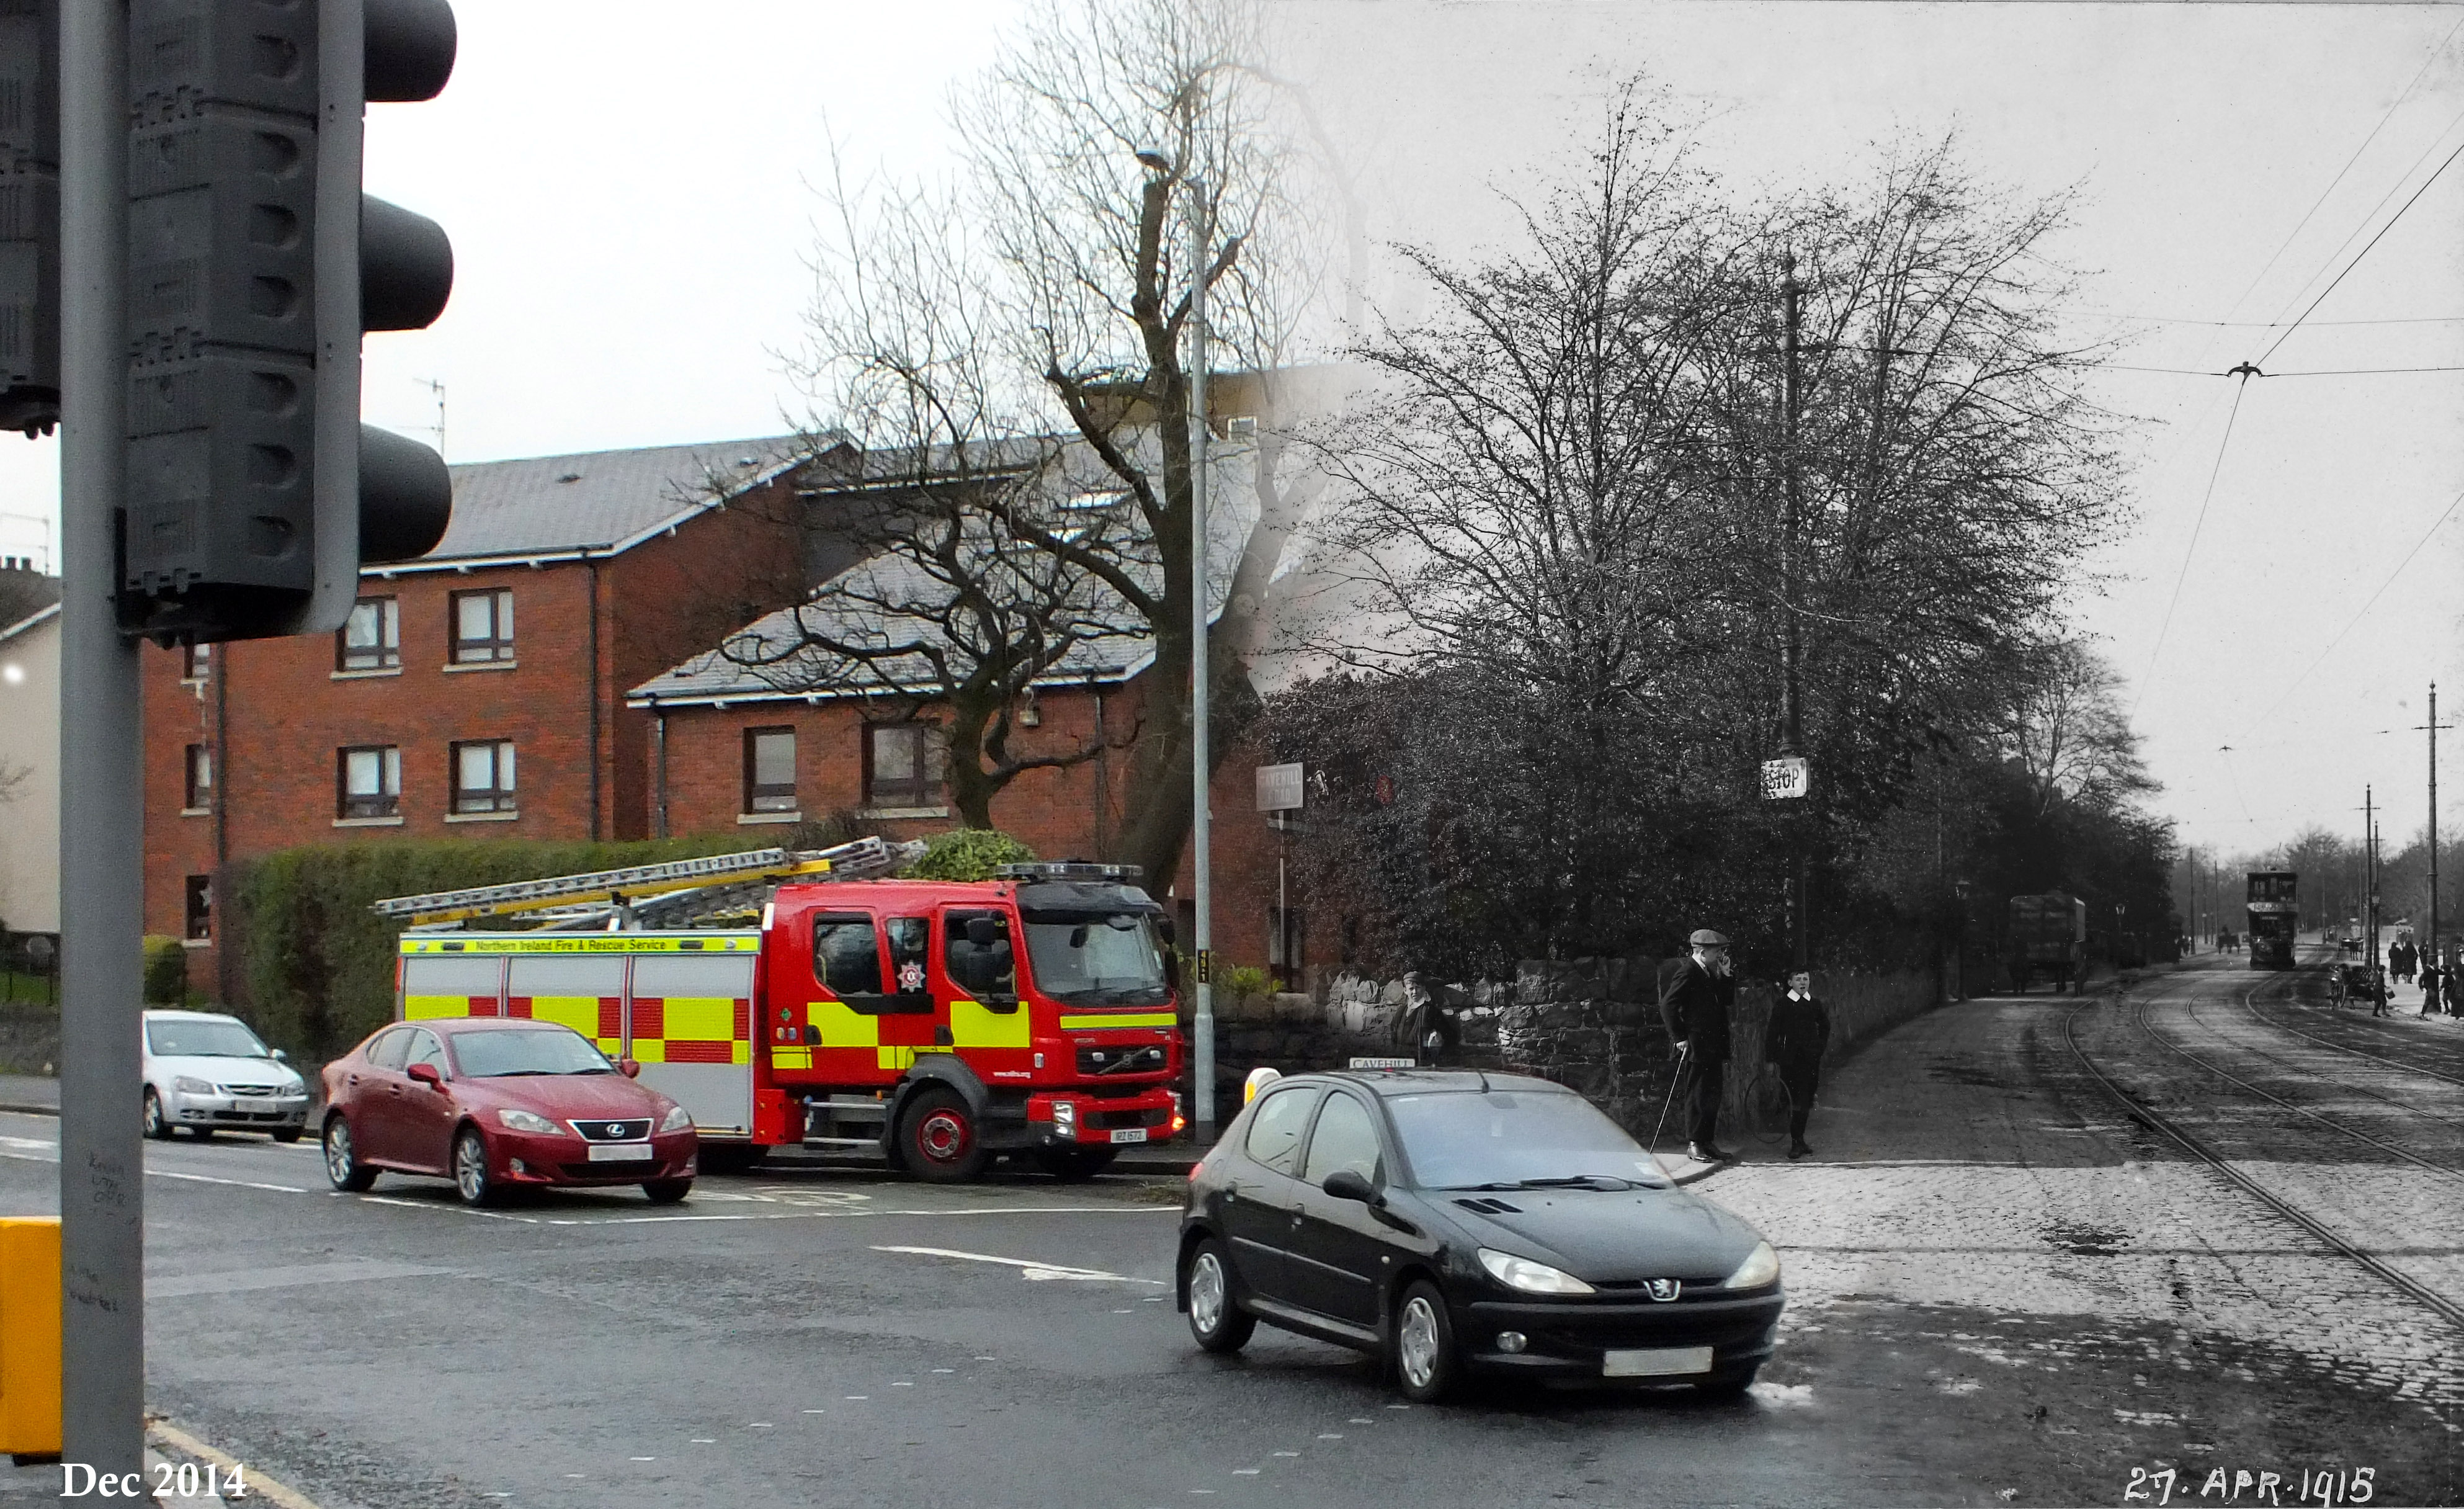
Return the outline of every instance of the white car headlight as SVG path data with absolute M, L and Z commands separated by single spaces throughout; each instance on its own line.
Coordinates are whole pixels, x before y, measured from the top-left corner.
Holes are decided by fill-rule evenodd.
M 664 1134 L 693 1129 L 694 1124 L 690 1115 L 684 1107 L 679 1104 L 671 1107 L 660 1124 L 659 1131 Z
M 1490 1276 L 1506 1286 L 1521 1292 L 1541 1295 L 1589 1295 L 1596 1292 L 1592 1285 L 1558 1269 L 1528 1258 L 1481 1247 L 1477 1252 L 1479 1261 Z
M 213 1095 L 217 1093 L 214 1085 L 209 1081 L 188 1076 L 178 1076 L 173 1082 L 173 1087 L 178 1093 L 189 1095 Z
M 511 1130 L 538 1134 L 553 1134 L 560 1130 L 554 1122 L 543 1117 L 530 1111 L 517 1108 L 499 1108 L 495 1114 L 500 1123 Z
M 1758 1241 L 1755 1247 L 1740 1266 L 1719 1287 L 1734 1290 L 1748 1290 L 1764 1288 L 1777 1281 L 1780 1272 L 1780 1264 L 1775 1252 L 1768 1241 Z

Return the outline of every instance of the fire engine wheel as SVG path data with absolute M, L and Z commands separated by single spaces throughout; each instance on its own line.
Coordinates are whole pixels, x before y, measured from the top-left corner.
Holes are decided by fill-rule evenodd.
M 955 1183 L 971 1181 L 979 1175 L 987 1160 L 974 1117 L 964 1098 L 953 1090 L 938 1086 L 919 1092 L 910 1100 L 901 1117 L 899 1145 L 909 1171 L 927 1182 Z
M 1082 1182 L 1099 1175 L 1111 1166 L 1117 1157 L 1117 1151 L 1109 1147 L 1093 1149 L 1041 1148 L 1034 1151 L 1034 1160 L 1044 1172 L 1063 1182 Z

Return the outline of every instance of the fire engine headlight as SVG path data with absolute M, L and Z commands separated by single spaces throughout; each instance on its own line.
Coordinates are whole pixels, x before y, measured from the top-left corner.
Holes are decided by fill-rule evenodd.
M 495 1113 L 501 1125 L 515 1131 L 536 1134 L 555 1134 L 559 1129 L 554 1122 L 543 1117 L 528 1110 L 508 1107 L 499 1109 Z
M 1052 1108 L 1054 1121 L 1057 1128 L 1065 1132 L 1074 1132 L 1076 1123 L 1076 1106 L 1074 1101 L 1060 1100 L 1054 1102 Z
M 679 1104 L 671 1107 L 660 1124 L 659 1131 L 663 1134 L 693 1129 L 694 1124 L 690 1115 L 684 1107 Z
M 1187 1122 L 1183 1098 L 1179 1092 L 1174 1090 L 1171 1094 L 1172 1104 L 1171 1130 L 1176 1134 L 1187 1128 Z
M 173 1087 L 177 1093 L 187 1095 L 209 1096 L 216 1094 L 215 1086 L 207 1080 L 186 1076 L 178 1076 L 173 1082 Z

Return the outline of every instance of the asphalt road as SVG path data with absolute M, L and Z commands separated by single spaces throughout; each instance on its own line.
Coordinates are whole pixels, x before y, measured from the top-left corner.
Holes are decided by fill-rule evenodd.
M 574 1195 L 471 1213 L 439 1184 L 385 1178 L 368 1197 L 328 1193 L 314 1150 L 234 1137 L 148 1146 L 149 1396 L 158 1411 L 330 1509 L 363 1506 L 1162 1505 L 1204 1500 L 1284 1505 L 2159 1503 L 2167 1468 L 2179 1502 L 2210 1473 L 2278 1476 L 2277 1502 L 2294 1503 L 2306 1475 L 2369 1470 L 2376 1503 L 2464 1502 L 2464 1374 L 2449 1322 L 2129 1118 L 2082 1063 L 2135 1085 L 2186 1125 L 2239 1136 L 2229 1155 L 2386 1248 L 2421 1282 L 2464 1300 L 2453 1235 L 2440 1224 L 2397 1232 L 2375 1211 L 2449 1209 L 2464 1085 L 2397 1071 L 2464 1057 L 2464 1023 L 2328 1021 L 2237 968 L 2164 975 L 2119 1003 L 2035 997 L 1947 1007 L 1871 1048 L 1829 1085 L 1812 1129 L 1820 1159 L 1792 1165 L 1744 1136 L 1751 1161 L 1697 1187 L 1759 1222 L 1782 1249 L 1792 1298 L 1780 1353 L 1746 1402 L 1712 1406 L 1683 1393 L 1489 1395 L 1443 1409 L 1402 1408 L 1363 1359 L 1265 1330 L 1238 1360 L 1198 1354 L 1169 1298 L 1177 1182 L 1111 1179 L 1073 1187 L 1029 1177 L 944 1191 L 840 1169 L 704 1179 L 686 1207 L 652 1209 L 635 1195 Z M 53 1209 L 56 1123 L 0 1116 L 0 1214 Z M 2427 1149 L 2428 1166 L 2319 1126 L 2350 1101 L 2383 1141 Z M 2301 1101 L 2309 1121 L 2176 1057 L 2167 1042 Z M 32 1472 L 0 1473 L 0 1500 L 52 1501 Z

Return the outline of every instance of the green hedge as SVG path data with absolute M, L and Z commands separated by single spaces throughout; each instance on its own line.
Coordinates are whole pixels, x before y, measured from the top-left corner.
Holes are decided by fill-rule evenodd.
M 993 878 L 999 865 L 1033 861 L 1037 857 L 1032 850 L 1017 838 L 996 830 L 957 829 L 931 835 L 925 854 L 901 873 L 914 878 L 951 881 L 974 881 Z
M 179 1007 L 184 1004 L 186 993 L 186 951 L 180 939 L 165 935 L 145 935 L 143 942 L 142 999 L 148 1006 Z
M 378 918 L 368 907 L 383 899 L 769 847 L 784 834 L 593 844 L 499 840 L 396 841 L 292 849 L 233 866 L 227 937 L 235 943 L 252 1022 L 270 1041 L 320 1060 L 342 1052 L 391 1016 L 396 943 L 403 924 Z

